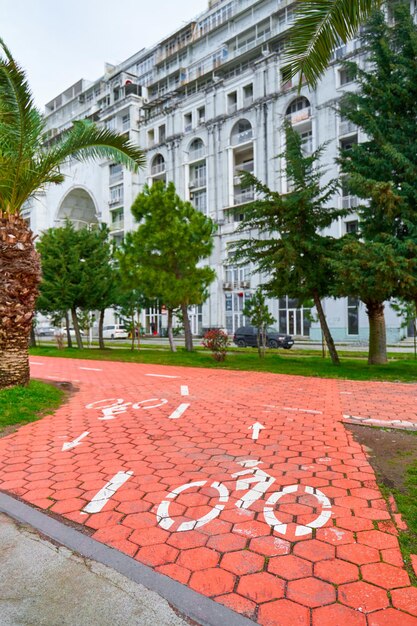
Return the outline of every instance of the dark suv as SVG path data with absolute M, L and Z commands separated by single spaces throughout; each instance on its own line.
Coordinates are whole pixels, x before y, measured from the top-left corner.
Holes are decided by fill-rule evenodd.
M 257 335 L 258 329 L 253 326 L 241 326 L 234 332 L 233 341 L 238 347 L 247 347 L 245 346 L 257 347 Z M 278 330 L 272 327 L 268 327 L 266 334 L 266 345 L 270 348 L 277 348 L 281 347 L 285 349 L 289 349 L 293 346 L 294 342 L 293 338 L 289 335 L 287 335 L 278 332 Z

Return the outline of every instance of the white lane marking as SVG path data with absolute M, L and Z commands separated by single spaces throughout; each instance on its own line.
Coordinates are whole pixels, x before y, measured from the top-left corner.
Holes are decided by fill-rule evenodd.
M 139 409 L 141 408 L 145 410 L 150 409 L 156 408 L 162 406 L 168 402 L 168 400 L 166 399 L 151 398 L 145 400 L 139 401 L 132 405 L 133 410 L 134 409 Z M 148 406 L 144 406 L 144 404 L 150 402 L 156 402 L 156 404 L 153 404 Z
M 257 422 L 256 422 L 247 429 L 252 429 L 252 438 L 253 440 L 257 440 L 259 436 L 260 430 L 265 429 L 265 428 L 261 423 Z
M 47 376 L 45 377 L 52 380 L 57 380 L 62 381 L 62 376 L 51 375 L 49 375 Z
M 340 394 L 347 395 L 352 395 L 353 393 L 354 392 L 342 391 L 341 390 Z
M 147 373 L 146 376 L 156 377 L 171 378 L 179 378 L 179 376 L 168 375 L 156 374 Z
M 44 363 L 31 361 L 28 363 L 31 365 L 44 365 Z
M 190 405 L 189 403 L 182 403 L 184 404 L 180 404 L 178 408 L 173 411 L 168 417 L 170 419 L 178 419 L 187 409 Z
M 181 388 L 181 396 L 188 396 L 189 394 L 189 389 L 187 385 L 181 385 L 180 390 Z
M 133 471 L 128 471 L 126 472 L 120 471 L 102 488 L 84 508 L 82 512 L 89 513 L 96 513 L 102 510 L 105 505 L 119 488 L 133 475 Z
M 94 371 L 103 371 L 102 369 L 98 368 L 82 367 L 81 366 L 77 369 L 83 370 Z
M 305 409 L 303 408 L 299 408 L 289 407 L 283 406 L 282 408 L 285 410 L 292 411 L 309 413 L 314 414 L 322 414 L 322 411 Z
M 62 447 L 62 451 L 66 451 L 75 447 L 81 444 L 81 440 L 89 434 L 89 431 L 86 431 L 80 435 L 75 439 L 71 442 L 65 442 Z

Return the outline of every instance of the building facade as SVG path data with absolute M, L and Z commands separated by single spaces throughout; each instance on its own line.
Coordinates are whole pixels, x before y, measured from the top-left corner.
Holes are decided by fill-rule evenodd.
M 272 189 L 285 192 L 287 188 L 278 156 L 284 148 L 282 123 L 287 118 L 302 137 L 306 154 L 328 141 L 323 160 L 329 179 L 339 174 L 335 162 L 339 148 L 362 140 L 360 130 L 338 115 L 337 102 L 346 90 L 355 89 L 355 84 L 340 62 L 346 58 L 361 58 L 360 42 L 355 40 L 335 50 L 332 62 L 316 89 L 303 88 L 298 93 L 298 81 L 284 82 L 282 78 L 284 40 L 293 16 L 294 0 L 220 0 L 210 2 L 206 11 L 150 48 L 141 50 L 118 66 L 106 65 L 104 76 L 93 82 L 81 80 L 46 105 L 47 141 L 53 142 L 77 119 L 87 118 L 126 135 L 146 151 L 147 167 L 136 175 L 111 162 L 87 164 L 72 160 L 62 168 L 67 178 L 62 186 L 51 188 L 27 204 L 24 214 L 37 233 L 68 218 L 80 227 L 100 222 L 108 223 L 115 242 L 122 242 L 125 232 L 136 227 L 129 208 L 144 185 L 157 180 L 173 181 L 180 196 L 191 201 L 196 208 L 211 217 L 218 224 L 214 250 L 209 261 L 217 275 L 206 303 L 191 310 L 192 331 L 199 333 L 205 327 L 224 327 L 231 333 L 245 322 L 242 311 L 245 302 L 263 280 L 251 267 L 238 267 L 231 261 L 230 248 L 242 235 L 235 234 L 247 202 L 255 198 L 252 189 L 241 189 L 239 170 L 251 171 Z M 364 306 L 355 297 L 324 302 L 329 325 L 335 339 L 341 341 L 361 341 L 368 339 L 368 324 Z M 319 326 L 310 313 L 289 297 L 268 301 L 280 332 L 321 339 Z M 386 306 L 387 341 L 398 341 L 406 333 L 397 314 Z M 358 221 L 354 214 L 333 224 L 329 233 L 337 237 L 357 229 Z M 146 311 L 145 328 L 156 323 L 158 329 L 166 325 L 163 307 Z M 341 194 L 333 199 L 343 207 L 354 209 L 359 202 L 342 187 Z

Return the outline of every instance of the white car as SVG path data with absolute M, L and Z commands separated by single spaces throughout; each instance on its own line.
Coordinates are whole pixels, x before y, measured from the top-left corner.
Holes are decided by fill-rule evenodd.
M 103 327 L 103 338 L 108 339 L 127 339 L 129 335 L 128 331 L 124 326 L 120 325 L 107 325 Z

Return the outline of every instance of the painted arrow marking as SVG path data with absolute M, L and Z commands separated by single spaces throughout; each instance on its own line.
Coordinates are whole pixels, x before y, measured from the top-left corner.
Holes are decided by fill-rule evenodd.
M 128 471 L 126 472 L 120 471 L 102 488 L 84 508 L 82 512 L 87 513 L 96 513 L 100 511 L 120 487 L 133 475 L 133 471 Z
M 80 445 L 82 439 L 88 435 L 90 431 L 86 431 L 83 433 L 71 442 L 65 442 L 62 447 L 62 451 L 66 451 Z
M 187 409 L 190 405 L 189 403 L 182 403 L 184 404 L 180 404 L 178 408 L 173 411 L 168 417 L 170 418 L 168 419 L 177 419 L 181 417 L 181 416 Z
M 189 394 L 189 389 L 187 385 L 181 385 L 180 390 L 181 388 L 181 396 L 188 396 Z
M 252 438 L 253 440 L 257 440 L 259 436 L 260 430 L 265 429 L 265 428 L 261 423 L 257 422 L 251 426 L 247 429 L 252 429 Z

